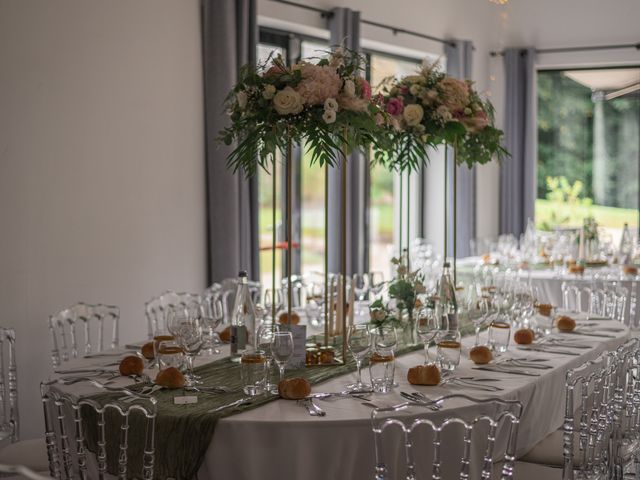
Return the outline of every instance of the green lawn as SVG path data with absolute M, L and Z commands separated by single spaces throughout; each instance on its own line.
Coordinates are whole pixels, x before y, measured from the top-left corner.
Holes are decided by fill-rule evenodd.
M 623 228 L 625 222 L 632 226 L 637 226 L 638 218 L 638 210 L 634 209 L 627 209 L 594 205 L 589 206 L 581 205 L 571 205 L 554 202 L 544 199 L 537 199 L 535 206 L 536 225 L 540 228 L 545 223 L 553 225 L 552 215 L 555 213 L 556 218 L 563 218 L 568 217 L 569 221 L 562 226 L 571 227 L 580 227 L 584 218 L 592 215 L 600 226 L 612 228 Z

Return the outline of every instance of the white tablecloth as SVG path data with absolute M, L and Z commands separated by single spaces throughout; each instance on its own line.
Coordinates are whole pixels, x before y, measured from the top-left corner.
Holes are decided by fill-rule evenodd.
M 370 417 L 371 409 L 353 398 L 317 402 L 328 414 L 324 417 L 310 417 L 304 408 L 291 401 L 277 400 L 252 410 L 246 411 L 219 421 L 197 478 L 221 480 L 328 480 L 369 480 L 373 477 L 374 455 Z M 431 397 L 463 392 L 477 398 L 496 397 L 519 400 L 525 405 L 518 438 L 518 454 L 522 454 L 562 424 L 564 408 L 564 381 L 566 371 L 596 357 L 601 351 L 614 349 L 625 341 L 629 333 L 626 329 L 611 338 L 580 337 L 573 335 L 572 340 L 578 339 L 593 346 L 588 350 L 580 350 L 581 356 L 565 356 L 517 350 L 512 346 L 506 355 L 550 358 L 548 362 L 554 369 L 536 371 L 542 374 L 538 377 L 511 375 L 472 370 L 473 364 L 466 355 L 466 349 L 473 344 L 473 338 L 462 339 L 465 350 L 458 373 L 465 376 L 490 376 L 502 379 L 494 383 L 505 390 L 496 394 L 465 390 L 457 387 L 416 387 L 408 384 L 406 377 L 408 368 L 423 362 L 423 353 L 419 351 L 397 358 L 396 379 L 400 385 L 392 393 L 372 395 L 371 402 L 386 406 L 404 402 L 398 392 L 419 390 Z M 355 374 L 349 374 L 312 387 L 314 392 L 332 392 L 344 390 L 345 385 L 355 380 Z M 92 387 L 74 385 L 63 387 L 78 394 L 88 393 Z M 70 362 L 73 366 L 97 363 L 95 359 Z M 611 321 L 602 321 L 605 326 L 620 325 Z

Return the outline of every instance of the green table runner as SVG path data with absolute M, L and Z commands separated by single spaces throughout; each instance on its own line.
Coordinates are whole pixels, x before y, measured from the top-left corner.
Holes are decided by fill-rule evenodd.
M 157 414 L 155 436 L 156 442 L 154 478 L 161 479 L 192 480 L 199 468 L 209 445 L 218 419 L 268 403 L 280 397 L 267 394 L 255 397 L 252 403 L 214 413 L 208 413 L 211 409 L 228 404 L 238 399 L 246 397 L 242 392 L 212 395 L 190 392 L 186 392 L 182 389 L 168 390 L 164 389 L 153 394 L 157 401 Z M 196 368 L 194 372 L 201 376 L 205 386 L 222 385 L 241 390 L 240 365 L 224 358 Z M 130 418 L 129 433 L 129 478 L 139 478 L 141 474 L 143 443 L 145 436 L 144 424 L 141 418 L 135 415 Z M 349 356 L 345 365 L 313 367 L 287 372 L 287 377 L 304 377 L 313 385 L 356 370 L 355 361 Z M 111 473 L 117 473 L 119 416 L 114 413 L 107 418 L 108 468 Z M 88 448 L 95 453 L 97 435 L 95 418 L 91 418 L 89 411 L 83 413 Z M 91 397 L 101 404 L 118 401 L 123 395 L 112 393 L 100 393 Z M 175 405 L 173 398 L 182 395 L 198 395 L 198 404 Z M 422 345 L 405 346 L 398 348 L 395 355 L 401 355 L 422 348 Z M 141 389 L 143 385 L 135 385 L 132 390 Z

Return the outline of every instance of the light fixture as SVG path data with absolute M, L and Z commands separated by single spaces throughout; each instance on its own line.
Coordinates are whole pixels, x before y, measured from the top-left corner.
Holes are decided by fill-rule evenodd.
M 503 5 L 507 4 L 509 0 L 488 0 L 492 3 L 499 5 Z

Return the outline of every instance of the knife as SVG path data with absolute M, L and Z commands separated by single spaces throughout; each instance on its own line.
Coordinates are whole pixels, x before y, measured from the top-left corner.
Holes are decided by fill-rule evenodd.
M 548 353 L 553 354 L 568 355 L 579 356 L 580 354 L 581 353 L 564 350 L 558 350 L 545 348 L 527 347 L 518 347 L 518 349 L 523 350 L 534 351 Z
M 484 367 L 472 367 L 472 369 L 488 371 L 499 373 L 514 374 L 528 376 L 533 376 L 538 377 L 541 375 L 524 370 L 507 369 L 503 369 Z
M 571 331 L 573 332 L 568 332 L 566 333 L 570 335 L 572 334 L 576 335 L 591 336 L 595 337 L 612 338 L 617 338 L 615 337 L 617 336 L 608 334 L 600 333 L 590 333 L 579 331 Z

